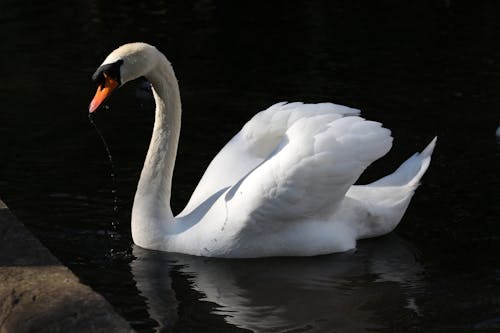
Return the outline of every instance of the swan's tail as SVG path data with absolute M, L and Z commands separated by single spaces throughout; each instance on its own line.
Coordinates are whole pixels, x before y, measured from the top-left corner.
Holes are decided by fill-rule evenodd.
M 347 193 L 339 214 L 343 217 L 351 218 L 353 221 L 346 221 L 357 230 L 358 239 L 364 238 L 380 236 L 392 231 L 398 224 L 405 212 L 416 188 L 418 187 L 420 180 L 425 173 L 430 163 L 432 153 L 436 143 L 437 137 L 435 137 L 423 151 L 415 154 L 407 160 L 393 173 L 370 184 L 362 186 L 352 186 Z M 355 211 L 356 215 L 354 218 L 346 213 L 349 211 Z
M 426 171 L 430 163 L 432 153 L 435 147 L 437 137 L 435 137 L 421 153 L 416 153 L 402 164 L 395 172 L 368 185 L 371 186 L 378 187 L 385 186 L 406 186 L 415 188 L 419 185 L 419 181 Z

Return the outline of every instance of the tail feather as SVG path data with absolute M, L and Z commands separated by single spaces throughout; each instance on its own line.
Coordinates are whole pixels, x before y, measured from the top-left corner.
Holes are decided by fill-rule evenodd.
M 426 171 L 430 163 L 432 153 L 436 143 L 435 137 L 426 148 L 421 153 L 417 153 L 404 162 L 395 172 L 371 184 L 360 186 L 352 186 L 347 193 L 345 198 L 339 210 L 334 217 L 342 220 L 353 228 L 357 235 L 357 239 L 381 236 L 391 231 L 397 226 L 404 214 L 407 208 L 415 190 L 418 185 L 421 178 Z
M 402 164 L 395 172 L 372 183 L 368 185 L 370 186 L 378 187 L 385 186 L 418 186 L 419 181 L 426 171 L 430 163 L 432 153 L 436 145 L 437 137 L 434 137 L 432 141 L 428 145 L 421 153 L 416 153 Z

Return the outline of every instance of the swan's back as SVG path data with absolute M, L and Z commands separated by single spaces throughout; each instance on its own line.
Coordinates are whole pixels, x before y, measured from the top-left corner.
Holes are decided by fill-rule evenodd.
M 391 132 L 379 123 L 366 120 L 358 116 L 360 111 L 331 104 L 284 104 L 280 103 L 256 115 L 243 128 L 224 148 L 210 165 L 185 211 L 180 216 L 182 222 L 195 218 L 197 232 L 196 246 L 183 248 L 190 242 L 185 239 L 181 241 L 182 252 L 207 256 L 241 257 L 288 256 L 306 256 L 345 251 L 354 247 L 357 239 L 381 235 L 391 231 L 400 221 L 420 180 L 429 164 L 435 140 L 420 154 L 413 156 L 392 174 L 366 186 L 353 186 L 366 167 L 389 151 L 392 145 Z

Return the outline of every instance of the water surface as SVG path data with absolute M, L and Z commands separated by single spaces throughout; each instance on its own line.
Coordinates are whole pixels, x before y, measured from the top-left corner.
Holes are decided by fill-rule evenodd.
M 280 332 L 309 332 L 410 331 L 443 332 L 493 331 L 500 326 L 499 287 L 499 145 L 494 134 L 499 122 L 500 84 L 499 2 L 426 1 L 408 4 L 394 1 L 337 3 L 332 1 L 304 2 L 157 1 L 76 1 L 71 2 L 4 1 L 0 6 L 0 61 L 2 72 L 0 125 L 0 196 L 28 226 L 86 284 L 103 294 L 137 331 L 226 332 L 245 330 Z M 431 166 L 398 229 L 388 237 L 359 243 L 358 251 L 315 258 L 226 261 L 144 251 L 132 245 L 129 222 L 132 200 L 151 133 L 154 107 L 146 85 L 141 80 L 120 89 L 95 119 L 110 147 L 115 162 L 117 210 L 108 160 L 100 139 L 87 120 L 87 106 L 96 89 L 89 77 L 107 54 L 121 43 L 144 40 L 158 46 L 171 59 L 180 82 L 183 105 L 183 125 L 173 187 L 173 209 L 179 213 L 212 157 L 253 114 L 279 101 L 330 101 L 362 109 L 365 117 L 383 122 L 395 136 L 393 151 L 369 168 L 359 181 L 364 183 L 385 175 L 438 134 L 439 138 Z

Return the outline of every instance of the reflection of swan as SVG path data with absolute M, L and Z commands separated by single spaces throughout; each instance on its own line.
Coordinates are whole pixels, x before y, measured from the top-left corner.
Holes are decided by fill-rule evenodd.
M 178 305 L 174 290 L 172 288 L 172 282 L 170 276 L 171 265 L 173 264 L 173 259 L 165 256 L 164 253 L 155 251 L 146 251 L 138 247 L 134 247 L 133 252 L 136 258 L 131 264 L 133 273 L 133 277 L 136 282 L 136 286 L 142 296 L 146 297 L 148 312 L 151 318 L 155 320 L 158 324 L 158 331 L 170 331 L 178 318 L 177 309 Z
M 216 314 L 221 315 L 229 324 L 259 332 L 297 331 L 318 332 L 360 332 L 387 326 L 395 316 L 402 317 L 419 311 L 412 296 L 417 293 L 421 285 L 422 268 L 416 260 L 413 249 L 392 234 L 377 240 L 361 242 L 356 252 L 308 258 L 279 258 L 236 260 L 212 259 L 177 254 L 156 252 L 134 247 L 133 252 L 137 259 L 131 263 L 132 272 L 142 296 L 146 297 L 151 317 L 161 323 L 166 320 L 171 324 L 177 317 L 166 318 L 164 309 L 183 300 L 171 298 L 174 293 L 167 285 L 169 268 L 179 272 L 191 282 L 191 287 L 202 294 L 202 301 L 215 303 Z M 156 290 L 152 288 L 142 289 L 143 284 L 161 286 Z M 389 310 L 391 318 L 386 317 Z M 202 317 L 209 314 L 198 314 Z M 208 307 L 199 305 L 204 309 Z
M 390 131 L 373 122 L 358 117 L 358 110 L 329 103 L 315 104 L 279 103 L 253 117 L 213 160 L 184 210 L 174 219 L 170 206 L 171 182 L 180 130 L 181 107 L 178 85 L 170 62 L 155 48 L 142 42 L 122 46 L 110 54 L 93 76 L 100 85 L 88 111 L 94 112 L 114 88 L 143 75 L 152 83 L 156 107 L 156 115 L 152 139 L 136 193 L 132 215 L 132 234 L 135 243 L 146 248 L 206 256 L 230 257 L 305 256 L 343 251 L 353 248 L 357 239 L 382 235 L 391 231 L 401 219 L 420 180 L 428 167 L 435 140 L 420 154 L 415 155 L 404 163 L 395 173 L 367 186 L 351 186 L 368 165 L 389 151 L 392 143 Z

